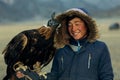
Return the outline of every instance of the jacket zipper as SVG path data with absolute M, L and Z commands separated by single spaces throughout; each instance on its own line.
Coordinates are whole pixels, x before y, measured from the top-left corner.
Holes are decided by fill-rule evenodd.
M 91 59 L 91 54 L 89 52 L 88 63 L 88 69 L 90 69 Z
M 61 67 L 63 71 L 63 60 L 64 60 L 62 55 L 61 60 Z

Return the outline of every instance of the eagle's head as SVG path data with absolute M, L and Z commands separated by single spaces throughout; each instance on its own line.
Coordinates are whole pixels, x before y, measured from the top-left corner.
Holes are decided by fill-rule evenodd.
M 59 25 L 60 24 L 55 18 L 55 12 L 53 12 L 51 16 L 51 19 L 49 21 L 48 19 L 47 26 L 52 27 L 56 29 Z

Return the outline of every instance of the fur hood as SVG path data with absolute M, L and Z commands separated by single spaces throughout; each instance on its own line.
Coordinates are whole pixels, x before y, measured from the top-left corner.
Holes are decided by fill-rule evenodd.
M 97 26 L 94 20 L 88 15 L 81 13 L 78 11 L 77 11 L 72 10 L 68 11 L 58 15 L 57 17 L 56 15 L 56 19 L 59 20 L 57 21 L 61 23 L 60 27 L 57 29 L 57 34 L 55 36 L 55 46 L 60 46 L 58 47 L 63 46 L 65 46 L 63 45 L 69 44 L 70 35 L 68 34 L 67 25 L 68 20 L 71 16 L 75 16 L 80 18 L 80 19 L 84 21 L 88 31 L 86 32 L 88 32 L 87 35 L 88 33 L 87 40 L 89 42 L 93 42 L 98 38 L 99 38 Z

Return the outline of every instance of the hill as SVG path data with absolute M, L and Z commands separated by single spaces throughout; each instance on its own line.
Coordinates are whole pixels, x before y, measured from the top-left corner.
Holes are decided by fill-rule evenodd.
M 113 2 L 111 4 L 111 2 L 107 0 L 103 0 L 102 2 L 99 0 L 95 0 L 94 2 L 90 0 L 74 0 L 74 3 L 73 0 L 68 0 L 70 1 L 64 0 L 0 0 L 0 22 L 17 21 L 21 21 L 35 19 L 40 19 L 49 18 L 53 11 L 57 12 L 58 13 L 63 11 L 72 7 L 83 7 L 87 9 L 91 16 L 96 17 L 103 17 L 116 16 L 120 16 L 120 0 L 110 0 Z M 116 5 L 113 6 L 113 4 L 117 4 Z M 115 2 L 117 1 L 117 3 Z

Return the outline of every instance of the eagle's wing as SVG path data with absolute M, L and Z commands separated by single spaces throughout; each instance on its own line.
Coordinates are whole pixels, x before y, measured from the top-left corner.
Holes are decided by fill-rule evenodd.
M 21 52 L 22 54 L 22 52 L 26 46 L 27 44 L 27 37 L 22 33 L 20 33 L 14 37 L 7 45 L 3 52 L 2 52 L 4 55 L 5 63 L 8 65 L 12 63 L 13 63 L 13 65 L 16 60 L 17 59 L 19 58 L 20 54 Z

